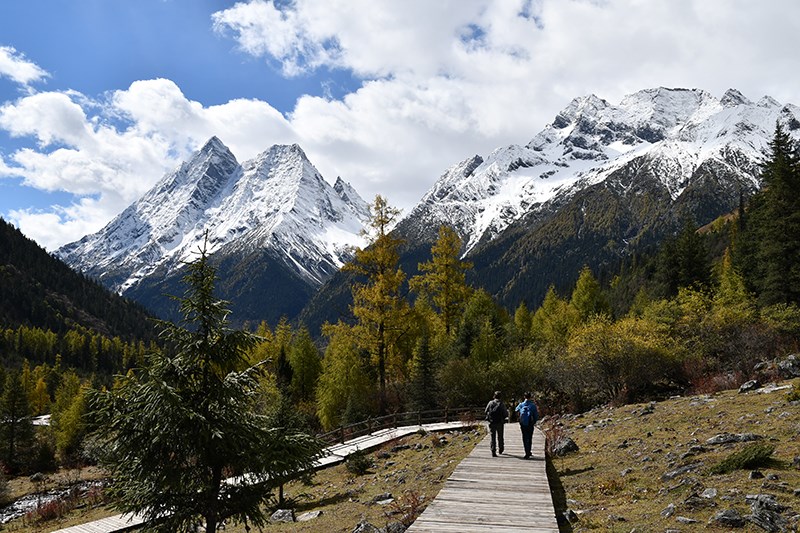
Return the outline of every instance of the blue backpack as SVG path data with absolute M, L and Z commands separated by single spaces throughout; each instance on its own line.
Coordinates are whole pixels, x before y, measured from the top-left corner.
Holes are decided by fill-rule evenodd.
M 525 402 L 522 406 L 520 413 L 519 421 L 521 425 L 527 426 L 531 424 L 532 420 L 532 415 L 529 403 Z

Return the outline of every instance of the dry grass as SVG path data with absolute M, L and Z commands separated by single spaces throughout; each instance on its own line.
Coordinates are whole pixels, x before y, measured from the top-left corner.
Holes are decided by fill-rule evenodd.
M 298 516 L 307 511 L 320 510 L 323 515 L 311 521 L 288 524 L 271 524 L 266 531 L 299 531 L 320 532 L 350 531 L 363 519 L 379 527 L 385 526 L 390 522 L 411 522 L 436 495 L 459 462 L 466 457 L 485 434 L 482 426 L 472 429 L 439 433 L 415 434 L 386 444 L 365 454 L 373 465 L 364 475 L 358 476 L 349 472 L 345 464 L 318 471 L 307 485 L 300 480 L 285 486 L 285 497 Z M 119 514 L 107 505 L 87 505 L 69 512 L 59 519 L 44 522 L 31 519 L 19 519 L 2 526 L 3 530 L 24 533 L 43 533 Z M 49 476 L 45 489 L 67 481 L 101 478 L 103 471 L 93 468 L 80 471 L 72 471 Z M 12 481 L 15 497 L 34 492 L 36 487 L 26 478 L 20 478 Z M 389 492 L 395 501 L 383 505 L 373 502 L 376 496 Z M 245 532 L 244 525 L 227 525 L 227 532 Z M 392 452 L 397 445 L 403 448 Z
M 576 512 L 580 519 L 572 527 L 573 532 L 600 530 L 628 532 L 664 531 L 668 529 L 716 531 L 727 530 L 707 523 L 719 510 L 734 509 L 744 516 L 751 511 L 745 501 L 745 494 L 767 493 L 775 495 L 781 503 L 800 509 L 800 499 L 792 492 L 800 487 L 800 470 L 791 466 L 794 458 L 800 456 L 800 408 L 789 403 L 791 390 L 783 389 L 769 393 L 757 392 L 738 394 L 736 390 L 724 391 L 709 395 L 675 398 L 653 405 L 651 413 L 650 404 L 629 405 L 616 408 L 599 408 L 583 414 L 560 418 L 557 431 L 566 432 L 578 445 L 581 451 L 553 460 L 570 509 Z M 776 446 L 772 458 L 760 471 L 766 476 L 777 475 L 777 479 L 749 479 L 750 470 L 735 470 L 727 474 L 711 475 L 709 469 L 744 447 L 747 443 L 711 445 L 705 442 L 719 433 L 754 433 L 764 438 L 761 442 Z M 690 464 L 698 464 L 693 470 L 667 479 L 664 474 Z M 674 515 L 664 518 L 660 512 L 671 504 L 675 506 Z M 707 489 L 717 489 L 715 497 L 697 497 Z M 678 522 L 677 517 L 693 518 L 698 523 L 688 524 Z M 738 531 L 763 531 L 751 524 Z M 800 389 L 800 380 L 794 380 L 794 390 Z
M 310 521 L 271 525 L 264 531 L 321 532 L 350 532 L 363 519 L 378 527 L 384 527 L 391 522 L 408 522 L 412 515 L 418 515 L 437 494 L 454 469 L 485 435 L 485 429 L 480 428 L 422 435 L 415 434 L 387 444 L 367 454 L 374 464 L 365 475 L 355 476 L 348 471 L 344 464 L 318 471 L 309 485 L 296 481 L 286 487 L 285 496 L 293 501 L 296 517 L 308 511 L 322 511 L 322 515 Z M 376 497 L 391 492 L 395 502 L 383 504 L 373 503 Z M 239 525 L 228 526 L 226 531 L 243 532 L 245 527 Z M 405 449 L 390 451 L 399 445 Z

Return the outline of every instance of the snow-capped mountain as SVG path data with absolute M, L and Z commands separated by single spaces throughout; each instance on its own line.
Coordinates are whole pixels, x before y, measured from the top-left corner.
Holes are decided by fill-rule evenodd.
M 656 88 L 635 92 L 615 105 L 593 95 L 576 98 L 526 144 L 501 147 L 486 156 L 474 155 L 448 168 L 407 216 L 397 224 L 395 231 L 406 242 L 401 259 L 404 271 L 413 276 L 419 262 L 427 260 L 441 224 L 453 227 L 462 238 L 464 256 L 474 265 L 471 282 L 485 289 L 510 309 L 525 301 L 529 307 L 538 306 L 551 283 L 563 294 L 568 294 L 582 266 L 589 265 L 596 274 L 616 272 L 623 257 L 648 248 L 679 229 L 688 221 L 701 226 L 737 208 L 741 199 L 759 187 L 759 166 L 778 121 L 796 138 L 800 138 L 800 108 L 791 104 L 783 105 L 767 96 L 753 102 L 734 89 L 717 98 L 702 90 Z M 335 286 L 349 281 L 339 274 L 309 303 L 302 316 L 312 328 L 326 320 L 336 320 L 330 309 L 347 310 L 346 292 Z
M 593 95 L 576 98 L 525 146 L 515 145 L 498 148 L 486 157 L 473 156 L 449 168 L 409 214 L 405 223 L 406 230 L 420 237 L 445 223 L 454 226 L 465 242 L 465 255 L 479 244 L 496 238 L 511 224 L 557 200 L 561 202 L 578 191 L 602 182 L 619 170 L 633 163 L 648 166 L 673 200 L 677 199 L 697 175 L 697 170 L 714 161 L 757 188 L 757 165 L 778 120 L 794 133 L 799 127 L 800 108 L 791 104 L 783 106 L 767 95 L 754 103 L 732 88 L 719 99 L 704 91 L 660 88 L 640 91 L 625 97 L 617 106 Z
M 180 276 L 186 262 L 195 257 L 207 230 L 211 258 L 228 269 L 237 270 L 257 256 L 269 258 L 270 272 L 222 272 L 229 294 L 222 294 L 226 299 L 242 290 L 231 278 L 249 282 L 262 275 L 269 277 L 272 285 L 282 285 L 277 280 L 287 276 L 293 279 L 282 286 L 304 286 L 300 293 L 311 292 L 352 256 L 352 247 L 364 245 L 360 233 L 369 214 L 367 205 L 350 185 L 339 179 L 333 187 L 325 181 L 298 145 L 276 145 L 241 165 L 226 146 L 214 136 L 185 163 L 166 175 L 149 191 L 98 232 L 60 248 L 56 254 L 71 266 L 99 280 L 105 285 L 154 309 L 162 308 L 154 301 L 176 284 L 175 277 Z M 259 291 L 258 299 L 281 309 L 273 294 Z

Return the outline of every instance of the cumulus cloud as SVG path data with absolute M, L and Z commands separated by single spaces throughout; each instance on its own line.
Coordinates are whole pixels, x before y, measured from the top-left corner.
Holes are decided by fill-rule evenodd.
M 9 46 L 0 46 L 0 77 L 6 77 L 19 84 L 27 86 L 33 82 L 40 81 L 49 76 L 46 71 L 34 63 L 26 59 L 24 55 L 19 52 L 14 48 Z
M 103 101 L 93 101 L 77 93 L 46 92 L 29 95 L 0 107 L 0 127 L 17 137 L 34 137 L 39 148 L 21 148 L 0 162 L 0 176 L 22 176 L 25 185 L 48 191 L 66 191 L 82 197 L 72 206 L 57 206 L 45 212 L 21 209 L 9 213 L 10 218 L 29 236 L 51 249 L 98 230 L 114 216 L 152 187 L 163 174 L 176 166 L 213 135 L 219 135 L 240 159 L 252 157 L 273 143 L 294 141 L 289 125 L 279 112 L 264 102 L 251 100 L 234 100 L 222 105 L 206 107 L 185 97 L 171 80 L 157 79 L 135 82 L 126 90 L 115 91 Z
M 364 0 L 250 0 L 213 14 L 209 23 L 215 31 L 236 41 L 239 50 L 288 77 L 343 70 L 360 81 L 358 88 L 340 98 L 301 95 L 285 117 L 267 102 L 247 98 L 212 106 L 188 99 L 174 82 L 166 79 L 140 80 L 97 101 L 76 93 L 49 92 L 31 95 L 0 107 L 0 127 L 14 135 L 33 137 L 39 146 L 20 150 L 0 160 L 0 174 L 18 174 L 34 187 L 72 191 L 89 199 L 51 213 L 16 212 L 16 220 L 25 232 L 50 247 L 82 236 L 90 228 L 92 232 L 151 186 L 158 178 L 214 134 L 220 137 L 242 161 L 276 143 L 298 142 L 327 179 L 343 176 L 367 199 L 380 192 L 401 208 L 410 208 L 448 166 L 474 154 L 486 154 L 500 145 L 527 142 L 574 97 L 592 93 L 613 102 L 634 91 L 657 86 L 703 88 L 719 96 L 731 86 L 755 100 L 768 93 L 782 102 L 800 103 L 800 56 L 792 52 L 800 45 L 795 23 L 800 17 L 800 2 L 785 0 L 758 3 L 750 0 L 486 0 L 407 0 L 403 2 Z M 56 230 L 44 230 L 43 215 Z
M 298 75 L 322 68 L 348 70 L 365 81 L 359 89 L 339 99 L 302 96 L 289 118 L 302 143 L 326 175 L 341 174 L 352 180 L 367 197 L 379 191 L 404 208 L 413 204 L 447 166 L 475 153 L 483 154 L 500 145 L 527 142 L 574 97 L 593 93 L 614 102 L 639 89 L 660 86 L 702 88 L 718 95 L 733 86 L 755 99 L 768 92 L 782 101 L 800 101 L 799 85 L 779 73 L 798 72 L 800 59 L 789 51 L 798 48 L 798 34 L 792 27 L 800 12 L 800 5 L 790 0 L 758 4 L 742 0 L 605 0 L 523 0 L 496 2 L 485 0 L 378 2 L 371 0 L 298 0 L 291 3 L 251 0 L 213 14 L 214 29 L 235 39 L 244 52 L 279 66 L 285 74 Z

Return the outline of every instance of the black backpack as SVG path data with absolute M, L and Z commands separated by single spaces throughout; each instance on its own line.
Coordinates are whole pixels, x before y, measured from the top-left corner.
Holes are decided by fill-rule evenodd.
M 497 424 L 498 423 L 502 423 L 504 420 L 502 405 L 502 401 L 493 401 L 491 405 L 487 414 L 487 420 L 491 423 Z

